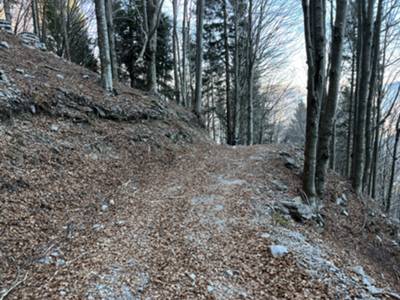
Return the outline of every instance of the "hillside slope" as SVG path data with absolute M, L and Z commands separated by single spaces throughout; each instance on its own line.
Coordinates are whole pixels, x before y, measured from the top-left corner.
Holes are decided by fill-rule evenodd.
M 8 80 L 0 81 L 0 295 L 8 299 L 378 299 L 399 297 L 394 292 L 398 288 L 399 247 L 391 228 L 378 213 L 364 222 L 363 214 L 372 211 L 353 195 L 346 182 L 333 175 L 322 214 L 326 226 L 318 227 L 313 219 L 297 221 L 283 204 L 291 205 L 300 188 L 300 159 L 298 150 L 278 145 L 245 147 L 216 146 L 210 142 L 192 114 L 179 107 L 121 85 L 113 96 L 104 94 L 98 83 L 98 75 L 78 66 L 68 63 L 48 53 L 22 47 L 17 38 L 0 33 L 0 41 L 7 41 L 10 48 L 0 50 L 0 68 Z M 348 201 L 343 204 L 334 203 L 344 192 Z

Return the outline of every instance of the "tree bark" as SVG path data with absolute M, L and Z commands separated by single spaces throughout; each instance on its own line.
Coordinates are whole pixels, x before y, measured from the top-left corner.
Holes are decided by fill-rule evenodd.
M 68 6 L 65 0 L 59 0 L 60 9 L 61 15 L 61 27 L 63 39 L 63 53 L 64 57 L 66 60 L 70 60 L 70 47 L 68 34 L 67 25 L 67 8 Z
M 390 213 L 391 206 L 391 202 L 393 190 L 394 180 L 396 168 L 397 156 L 397 152 L 398 144 L 400 137 L 400 114 L 399 116 L 396 125 L 396 133 L 394 146 L 392 158 L 391 172 L 390 176 L 388 194 L 385 209 L 386 213 Z
M 5 19 L 11 23 L 12 22 L 11 5 L 11 0 L 3 0 L 3 4 L 5 16 Z
M 108 91 L 112 91 L 113 87 L 112 76 L 112 71 L 109 45 L 107 24 L 106 17 L 106 13 L 105 4 L 104 0 L 95 0 L 95 6 L 97 23 L 98 41 L 98 45 L 100 54 L 101 66 L 101 72 L 102 84 L 104 88 Z
M 380 146 L 379 148 L 380 136 L 381 110 L 383 94 L 383 83 L 385 71 L 384 62 L 379 69 L 379 83 L 377 99 L 377 112 L 375 132 L 375 136 L 373 158 L 373 166 L 372 173 L 373 173 L 371 197 L 375 199 L 376 195 L 377 188 L 376 188 L 378 172 L 378 164 L 379 152 Z M 382 61 L 385 62 L 386 60 L 386 46 L 387 38 L 385 33 L 385 39 L 383 48 Z
M 42 32 L 41 39 L 43 43 L 46 43 L 47 39 L 47 4 L 48 6 L 47 0 L 45 0 L 43 1 L 42 12 Z
M 181 92 L 182 102 L 187 108 L 189 105 L 187 97 L 187 68 L 186 64 L 187 50 L 187 24 L 188 4 L 188 0 L 184 0 L 183 16 L 182 25 L 182 69 L 181 88 Z
M 178 50 L 179 52 L 178 46 L 177 21 L 177 4 L 178 6 L 177 0 L 172 0 L 173 10 L 173 31 L 172 35 L 173 39 L 173 50 L 174 70 L 174 74 L 175 100 L 177 104 L 180 104 L 180 87 L 178 69 L 179 65 L 179 61 L 177 55 Z
M 232 125 L 234 133 L 233 132 L 234 138 L 234 143 L 237 144 L 238 131 L 239 127 L 237 123 L 238 118 L 240 109 L 239 85 L 239 79 L 240 81 L 239 72 L 239 18 L 238 14 L 239 14 L 238 0 L 233 0 L 235 1 L 234 16 L 234 40 L 235 45 L 234 54 L 234 70 L 235 76 L 234 99 L 232 113 L 233 111 Z
M 329 164 L 329 168 L 334 171 L 336 170 L 336 116 L 335 114 L 332 130 L 332 135 L 330 145 L 330 151 Z
M 234 129 L 232 125 L 232 107 L 231 102 L 230 79 L 230 66 L 228 32 L 228 19 L 227 4 L 227 0 L 223 0 L 223 4 L 224 26 L 224 40 L 225 62 L 225 81 L 226 113 L 227 135 L 227 145 L 234 145 Z
M 318 142 L 316 172 L 316 187 L 318 195 L 322 196 L 325 188 L 325 179 L 327 171 L 329 158 L 330 160 L 329 149 L 332 136 L 336 113 L 337 101 L 340 83 L 342 59 L 343 38 L 346 22 L 347 0 L 336 0 L 336 15 L 331 46 L 331 57 L 328 94 L 325 102 L 325 107 L 322 111 L 319 126 Z
M 363 51 L 362 53 L 363 43 L 363 11 L 364 2 L 358 0 L 355 4 L 357 16 L 356 21 L 357 33 L 356 56 L 356 80 L 355 95 L 353 99 L 354 105 L 353 123 L 352 156 L 350 177 L 352 180 L 354 176 L 355 166 L 356 162 L 354 158 L 358 155 L 355 151 L 356 151 L 355 145 L 357 141 L 356 131 L 357 129 L 359 111 L 358 106 L 359 108 L 359 99 L 360 87 L 361 71 L 362 59 Z
M 113 80 L 118 80 L 118 65 L 116 52 L 115 41 L 114 27 L 113 20 L 113 13 L 112 0 L 105 0 L 106 17 L 107 27 L 108 36 L 110 53 L 111 66 L 112 72 Z
M 374 98 L 376 93 L 376 83 L 377 79 L 378 67 L 380 59 L 380 45 L 381 23 L 383 0 L 379 0 L 377 14 L 374 28 L 372 50 L 372 65 L 370 79 L 369 84 L 369 88 L 367 104 L 366 124 L 365 137 L 365 144 L 366 150 L 365 165 L 363 177 L 363 187 L 365 191 L 370 177 L 371 163 L 371 151 L 372 141 L 371 137 L 373 136 L 371 128 L 371 120 L 372 122 L 371 114 L 373 103 Z
M 148 91 L 152 93 L 156 93 L 157 89 L 157 78 L 156 61 L 157 39 L 157 16 L 158 0 L 148 0 L 147 3 L 148 25 L 149 30 L 153 33 L 149 38 L 147 52 L 149 59 L 147 70 L 147 87 Z
M 31 5 L 32 14 L 33 26 L 34 33 L 39 37 L 40 37 L 39 19 L 38 16 L 38 9 L 37 0 L 32 0 Z
M 346 166 L 345 173 L 346 177 L 350 177 L 351 171 L 351 145 L 353 129 L 353 113 L 354 101 L 355 79 L 355 72 L 356 62 L 355 53 L 353 49 L 352 54 L 351 76 L 350 89 L 349 101 L 348 122 L 347 138 L 346 155 Z
M 354 158 L 354 168 L 352 182 L 354 188 L 358 194 L 362 194 L 363 175 L 365 164 L 365 151 L 366 153 L 365 144 L 366 120 L 366 115 L 368 91 L 368 86 L 371 72 L 370 68 L 371 62 L 372 27 L 372 23 L 374 4 L 375 0 L 368 0 L 368 4 L 366 8 L 365 4 L 366 0 L 359 0 L 362 2 L 363 26 L 363 30 L 358 33 L 363 35 L 362 52 L 361 65 L 360 69 L 361 73 L 358 100 L 358 111 L 357 126 L 355 130 Z
M 254 127 L 253 120 L 253 82 L 254 74 L 253 65 L 254 67 L 253 58 L 253 23 L 252 19 L 253 13 L 253 0 L 249 0 L 248 19 L 248 29 L 247 36 L 248 34 L 247 43 L 247 62 L 248 66 L 247 79 L 247 98 L 248 96 L 247 103 L 247 145 L 253 145 L 253 125 Z
M 307 95 L 307 113 L 306 138 L 304 156 L 303 187 L 304 191 L 308 197 L 314 200 L 316 195 L 316 187 L 315 182 L 318 134 L 318 128 L 320 113 L 322 97 L 324 93 L 325 71 L 325 64 L 326 54 L 325 47 L 326 43 L 325 38 L 325 0 L 302 0 L 303 10 L 308 70 Z
M 202 107 L 201 103 L 202 99 L 202 69 L 203 47 L 203 29 L 204 7 L 204 0 L 197 0 L 196 19 L 197 17 L 196 23 L 197 21 L 196 30 L 196 79 L 195 96 L 194 111 L 198 117 L 201 117 L 201 111 Z

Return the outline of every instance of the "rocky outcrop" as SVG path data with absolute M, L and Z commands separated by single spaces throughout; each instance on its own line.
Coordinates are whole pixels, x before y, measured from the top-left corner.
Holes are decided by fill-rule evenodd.
M 166 104 L 161 101 L 152 100 L 149 105 L 144 107 L 138 103 L 135 104 L 129 97 L 110 97 L 105 99 L 105 101 L 97 101 L 90 96 L 82 95 L 76 93 L 62 88 L 58 88 L 50 91 L 47 97 L 39 97 L 34 94 L 29 95 L 24 93 L 14 84 L 10 82 L 5 72 L 0 70 L 0 84 L 3 83 L 3 89 L 0 85 L 0 119 L 6 119 L 16 114 L 28 112 L 33 114 L 40 113 L 46 114 L 52 116 L 69 118 L 78 121 L 85 121 L 92 117 L 96 117 L 111 120 L 124 121 L 147 120 L 158 120 L 166 118 L 170 113 Z

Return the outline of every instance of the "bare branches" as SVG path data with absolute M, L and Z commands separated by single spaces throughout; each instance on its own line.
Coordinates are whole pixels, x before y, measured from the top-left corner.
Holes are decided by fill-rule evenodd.
M 19 268 L 17 273 L 16 278 L 9 288 L 4 289 L 0 291 L 0 300 L 3 300 L 15 289 L 27 279 L 28 272 L 24 274 L 26 275 L 20 276 L 20 272 Z

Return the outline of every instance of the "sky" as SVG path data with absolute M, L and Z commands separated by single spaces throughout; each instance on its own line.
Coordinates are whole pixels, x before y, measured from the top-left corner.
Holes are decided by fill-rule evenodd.
M 281 68 L 279 77 L 284 79 L 289 84 L 297 89 L 302 93 L 306 94 L 306 82 L 307 70 L 305 52 L 303 33 L 303 26 L 301 8 L 301 2 L 296 0 L 275 0 L 278 1 L 292 1 L 294 6 L 293 18 L 294 22 L 293 27 L 286 29 L 292 31 L 287 33 L 295 36 L 295 41 L 291 43 L 289 51 L 287 55 L 286 64 L 284 68 Z M 83 1 L 84 5 L 83 8 L 84 12 L 88 15 L 90 35 L 95 36 L 96 34 L 96 27 L 93 6 L 90 1 Z M 172 18 L 172 0 L 164 0 L 163 11 Z M 178 26 L 181 27 L 182 18 L 183 0 L 178 0 Z M 192 0 L 194 4 L 196 2 Z
M 297 89 L 302 95 L 306 96 L 307 72 L 306 57 L 303 33 L 303 25 L 301 1 L 295 0 L 276 0 L 278 1 L 289 2 L 293 2 L 293 18 L 294 22 L 292 28 L 287 28 L 288 32 L 288 35 L 295 35 L 295 40 L 290 44 L 290 48 L 286 60 L 287 64 L 281 71 L 280 77 L 282 78 L 293 87 Z M 165 0 L 163 8 L 163 12 L 172 17 L 172 0 Z M 178 24 L 181 24 L 182 20 L 183 0 L 178 0 Z

